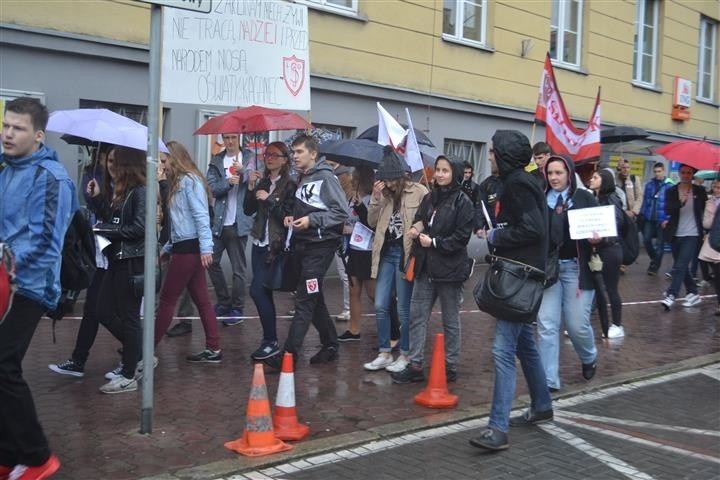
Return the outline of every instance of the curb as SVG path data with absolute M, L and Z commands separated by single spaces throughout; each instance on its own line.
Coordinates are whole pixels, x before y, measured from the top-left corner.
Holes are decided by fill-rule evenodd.
M 362 444 L 427 429 L 484 417 L 489 414 L 490 404 L 457 409 L 450 411 L 442 411 L 427 417 L 402 421 L 358 431 L 297 443 L 292 451 L 266 457 L 254 458 L 237 456 L 232 459 L 224 460 L 150 477 L 144 477 L 139 480 L 205 480 L 219 478 L 267 468 L 336 450 L 352 448 Z M 582 384 L 570 385 L 560 394 L 553 395 L 553 400 L 563 399 L 611 387 L 705 366 L 715 363 L 720 363 L 720 353 L 713 353 L 664 365 L 628 372 L 597 380 L 590 384 Z M 513 409 L 529 405 L 530 399 L 528 395 L 522 395 L 513 403 Z

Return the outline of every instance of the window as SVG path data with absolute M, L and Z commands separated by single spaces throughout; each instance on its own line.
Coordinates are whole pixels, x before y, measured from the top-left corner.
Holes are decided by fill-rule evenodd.
M 718 23 L 708 18 L 702 16 L 700 26 L 699 52 L 698 67 L 697 96 L 702 99 L 710 101 L 715 101 L 715 88 L 717 68 L 717 37 Z
M 444 0 L 443 13 L 443 34 L 454 39 L 462 40 L 485 45 L 486 30 L 485 28 L 487 12 L 487 0 Z
M 358 0 L 305 0 L 298 3 L 306 3 L 308 6 L 315 7 L 325 10 L 337 12 L 357 14 L 358 12 Z
M 579 68 L 581 57 L 582 29 L 582 18 L 583 4 L 582 0 L 559 0 L 552 3 L 550 42 L 550 53 L 551 57 L 556 63 L 563 64 Z
M 490 167 L 489 162 L 481 162 L 481 154 L 483 151 L 484 143 L 453 139 L 446 138 L 444 142 L 444 154 L 453 155 L 464 161 L 470 162 L 473 167 L 474 174 L 473 179 L 476 182 L 490 174 Z
M 651 86 L 655 86 L 656 80 L 655 75 L 656 71 L 658 35 L 659 0 L 639 0 L 637 4 L 636 29 L 634 44 L 634 67 L 633 80 L 639 83 Z

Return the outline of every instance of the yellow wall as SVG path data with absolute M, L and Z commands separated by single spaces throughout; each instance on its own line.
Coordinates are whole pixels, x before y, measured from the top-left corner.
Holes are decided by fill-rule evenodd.
M 495 51 L 488 51 L 442 40 L 442 0 L 359 0 L 361 15 L 367 18 L 366 22 L 310 9 L 311 57 L 312 73 L 410 89 L 420 92 L 533 110 L 545 53 L 549 48 L 550 0 L 489 0 L 487 44 Z M 556 68 L 556 76 L 568 110 L 573 117 L 586 119 L 590 114 L 598 86 L 602 87 L 602 120 L 607 123 L 630 124 L 652 130 L 718 138 L 719 111 L 717 107 L 693 102 L 690 122 L 673 122 L 670 117 L 675 75 L 697 82 L 699 21 L 701 13 L 717 20 L 720 15 L 720 3 L 716 0 L 664 0 L 661 5 L 661 33 L 658 81 L 661 93 L 632 86 L 632 57 L 636 3 L 631 0 L 585 0 L 582 65 L 583 73 Z M 142 43 L 148 42 L 149 6 L 130 0 L 92 0 L 88 1 L 56 0 L 1 0 L 0 21 Z M 521 44 L 524 39 L 532 41 L 532 48 L 526 58 L 521 57 Z

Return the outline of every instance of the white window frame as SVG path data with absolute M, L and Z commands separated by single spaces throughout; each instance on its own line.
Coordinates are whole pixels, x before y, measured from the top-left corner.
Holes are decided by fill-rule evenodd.
M 464 23 L 464 11 L 466 0 L 455 0 L 456 5 L 455 12 L 455 32 L 451 34 L 443 31 L 442 35 L 444 39 L 448 39 L 462 43 L 478 46 L 487 47 L 487 14 L 488 4 L 487 0 L 469 0 L 473 2 L 471 3 L 480 4 L 482 12 L 481 25 L 481 39 L 479 40 L 462 37 L 462 27 Z
M 717 50 L 718 22 L 703 16 L 700 23 L 699 51 L 698 64 L 697 95 L 697 99 L 713 102 L 716 100 L 716 94 L 715 87 L 717 79 L 716 76 L 718 67 L 717 64 Z M 710 74 L 709 97 L 702 96 L 706 86 L 704 81 L 705 75 L 709 71 Z M 712 29 L 711 45 L 704 44 L 708 27 Z M 704 53 L 708 48 L 711 52 L 711 65 L 705 65 L 705 57 Z
M 638 0 L 637 5 L 635 39 L 635 44 L 633 72 L 633 82 L 645 86 L 656 87 L 657 64 L 658 54 L 659 8 L 659 0 Z M 652 56 L 652 62 L 649 82 L 642 79 L 644 75 L 642 58 L 645 45 L 644 42 L 644 20 L 647 6 L 653 7 L 653 31 L 651 52 Z
M 331 0 L 297 0 L 297 3 L 308 5 L 310 7 L 334 13 L 357 15 L 358 13 L 358 4 L 359 0 L 352 0 L 352 7 L 347 7 L 336 4 Z
M 572 2 L 567 0 L 557 0 L 552 3 L 552 9 L 558 8 L 557 17 L 558 24 L 556 27 L 556 57 L 551 59 L 554 64 L 576 68 L 581 67 L 582 53 L 583 27 L 583 22 L 584 4 L 583 0 L 577 0 L 578 6 L 577 33 L 577 40 L 575 50 L 575 56 L 578 63 L 566 62 L 562 57 L 564 52 L 565 30 L 566 16 L 570 14 L 570 6 Z M 551 32 L 553 27 L 551 23 Z

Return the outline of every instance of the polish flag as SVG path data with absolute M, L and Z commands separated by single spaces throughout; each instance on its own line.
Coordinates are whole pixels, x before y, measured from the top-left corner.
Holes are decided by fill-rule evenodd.
M 401 144 L 406 133 L 404 128 L 383 108 L 379 102 L 377 102 L 378 118 L 378 138 L 377 142 L 381 145 L 390 145 L 396 148 Z
M 421 154 L 414 130 L 409 110 L 410 109 L 406 108 L 407 121 L 408 125 L 407 135 L 405 141 L 405 160 L 412 172 L 415 172 L 423 169 L 422 155 Z
M 544 124 L 546 128 L 546 140 L 555 154 L 565 154 L 569 156 L 577 163 L 583 160 L 599 157 L 601 148 L 600 143 L 600 88 L 598 91 L 594 108 L 589 121 L 588 127 L 584 130 L 576 128 L 568 115 L 554 76 L 551 60 L 549 54 L 546 56 L 535 115 L 535 121 L 540 124 Z

